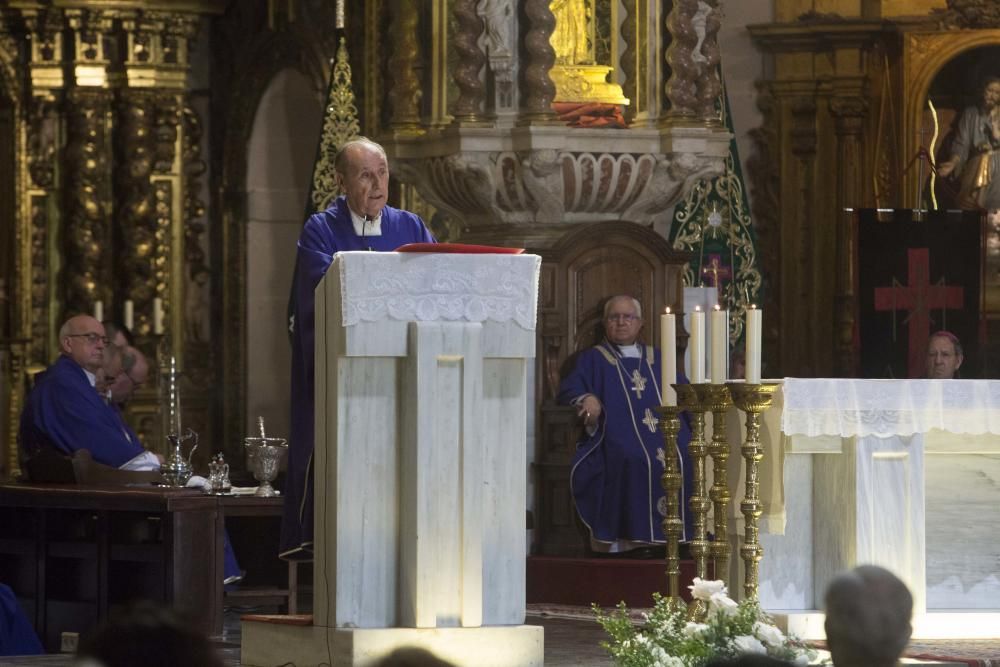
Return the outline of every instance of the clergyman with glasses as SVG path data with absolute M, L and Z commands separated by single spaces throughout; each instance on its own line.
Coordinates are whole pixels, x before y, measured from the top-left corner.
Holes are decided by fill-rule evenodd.
M 658 350 L 640 341 L 643 324 L 641 304 L 631 296 L 622 295 L 609 298 L 604 307 L 604 341 L 581 353 L 575 368 L 561 383 L 558 401 L 575 407 L 586 431 L 574 455 L 570 476 L 571 489 L 579 516 L 590 533 L 590 549 L 594 554 L 651 557 L 659 556 L 665 541 L 662 524 L 667 509 L 660 478 L 664 471 L 664 442 L 658 426 L 657 406 L 661 405 L 660 368 L 661 356 Z M 692 532 L 688 508 L 692 479 L 687 450 L 690 433 L 686 415 L 682 415 L 678 447 L 684 483 L 681 493 L 681 515 L 684 522 L 683 542 L 689 540 Z M 678 382 L 687 381 L 678 375 Z
M 46 449 L 69 455 L 80 449 L 87 449 L 95 461 L 109 466 L 130 470 L 159 470 L 159 461 L 153 453 L 145 450 L 134 431 L 125 423 L 120 414 L 94 386 L 102 369 L 105 348 L 109 345 L 104 327 L 99 321 L 89 315 L 78 315 L 67 320 L 60 329 L 58 338 L 60 354 L 57 360 L 44 372 L 38 376 L 21 415 L 20 445 L 28 457 Z

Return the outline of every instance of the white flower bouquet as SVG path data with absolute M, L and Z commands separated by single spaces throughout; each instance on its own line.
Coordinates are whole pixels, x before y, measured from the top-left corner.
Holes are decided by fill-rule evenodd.
M 645 613 L 641 624 L 634 623 L 624 603 L 620 603 L 616 609 L 606 614 L 595 604 L 593 612 L 611 639 L 602 643 L 618 667 L 702 667 L 714 659 L 733 657 L 746 653 L 760 653 L 801 665 L 809 664 L 816 656 L 815 652 L 797 639 L 784 635 L 761 609 L 755 600 L 746 600 L 738 604 L 729 597 L 723 581 L 705 581 L 695 577 L 691 590 L 694 598 L 703 602 L 708 610 L 704 623 L 688 621 L 684 607 L 678 608 L 667 598 L 654 593 L 654 606 L 650 613 Z

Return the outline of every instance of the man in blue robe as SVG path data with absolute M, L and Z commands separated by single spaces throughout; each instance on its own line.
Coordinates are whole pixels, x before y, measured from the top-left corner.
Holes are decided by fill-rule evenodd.
M 61 328 L 59 334 L 60 356 L 37 380 L 27 399 L 20 425 L 21 446 L 29 457 L 41 449 L 50 448 L 70 456 L 79 449 L 87 449 L 95 461 L 112 467 L 130 470 L 159 469 L 159 459 L 145 449 L 137 436 L 113 406 L 108 404 L 95 387 L 98 373 L 102 370 L 105 348 L 108 344 L 103 324 L 88 315 L 79 315 L 68 320 Z
M 314 292 L 337 252 L 365 250 L 387 252 L 406 244 L 435 241 L 419 216 L 386 205 L 389 181 L 389 171 L 386 155 L 380 144 L 361 138 L 346 143 L 338 152 L 334 162 L 337 184 L 344 195 L 337 198 L 329 209 L 308 218 L 299 239 L 293 289 L 292 334 L 291 430 L 288 457 L 288 477 L 285 489 L 286 498 L 281 540 L 281 556 L 290 559 L 310 559 L 312 553 L 313 525 L 314 375 Z
M 12 656 L 39 655 L 45 652 L 30 622 L 22 610 L 12 589 L 0 583 L 0 656 Z
M 661 480 L 664 469 L 664 442 L 656 409 L 661 404 L 660 355 L 654 347 L 637 343 L 642 324 L 641 305 L 630 296 L 616 296 L 607 301 L 604 312 L 606 341 L 581 353 L 575 369 L 562 381 L 558 398 L 560 403 L 575 406 L 586 427 L 586 436 L 578 445 L 571 468 L 570 482 L 578 513 L 590 532 L 590 548 L 597 553 L 620 553 L 665 544 L 662 522 L 667 510 Z M 686 415 L 682 414 L 676 454 L 680 457 L 683 483 L 680 512 L 685 529 L 680 541 L 688 541 L 693 532 L 688 504 L 692 486 L 692 473 L 687 450 L 690 434 Z

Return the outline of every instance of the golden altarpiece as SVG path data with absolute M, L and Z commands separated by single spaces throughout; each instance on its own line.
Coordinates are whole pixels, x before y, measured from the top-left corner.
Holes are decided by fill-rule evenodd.
M 6 241 L 0 256 L 3 284 L 0 332 L 4 369 L 3 474 L 16 470 L 16 423 L 26 390 L 27 370 L 45 367 L 56 353 L 55 330 L 69 312 L 91 312 L 99 300 L 108 318 L 121 319 L 125 300 L 132 300 L 139 346 L 151 356 L 167 347 L 181 366 L 185 421 L 237 461 L 246 418 L 248 321 L 247 180 L 248 140 L 262 92 L 278 71 L 291 68 L 305 76 L 321 101 L 336 58 L 351 68 L 344 87 L 331 89 L 328 113 L 385 144 L 396 180 L 393 202 L 424 214 L 441 238 L 524 246 L 543 255 L 571 230 L 599 222 L 633 226 L 644 235 L 697 180 L 721 172 L 730 137 L 718 122 L 720 3 L 586 0 L 404 0 L 343 3 L 323 0 L 270 0 L 263 2 L 120 0 L 6 0 L 0 14 L 0 192 L 17 206 L 0 211 L 0 232 Z M 540 349 L 561 359 L 572 351 L 571 326 L 592 317 L 603 295 L 549 291 L 540 316 Z M 618 129 L 569 128 L 553 111 L 553 102 L 620 106 L 631 125 Z M 130 416 L 155 449 L 159 441 L 156 392 L 151 387 L 136 400 Z M 167 315 L 164 336 L 154 331 L 153 304 L 159 298 Z M 643 299 L 680 299 L 676 279 L 668 295 L 661 284 Z M 538 393 L 551 392 L 541 370 L 535 374 Z
M 850 376 L 855 366 L 854 334 L 857 305 L 852 280 L 856 251 L 848 208 L 865 207 L 926 209 L 949 204 L 932 196 L 928 155 L 942 161 L 949 157 L 943 147 L 952 124 L 965 106 L 978 103 L 984 77 L 1000 74 L 1000 5 L 993 0 L 840 0 L 823 3 L 823 12 L 809 11 L 815 3 L 776 1 L 774 23 L 748 26 L 755 43 L 770 57 L 769 75 L 759 85 L 758 103 L 765 121 L 753 134 L 757 149 L 746 170 L 752 186 L 754 223 L 759 233 L 764 270 L 769 276 L 764 356 L 783 374 L 807 377 Z M 991 323 L 999 312 L 997 276 L 998 229 L 990 227 L 987 243 L 986 314 Z M 996 346 L 988 344 L 986 354 L 992 356 Z

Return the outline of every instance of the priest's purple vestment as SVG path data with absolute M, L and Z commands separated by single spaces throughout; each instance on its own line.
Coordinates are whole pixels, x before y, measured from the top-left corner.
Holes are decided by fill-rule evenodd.
M 581 353 L 575 368 L 561 383 L 558 401 L 566 405 L 586 394 L 593 394 L 602 404 L 602 411 L 595 429 L 579 442 L 572 462 L 570 484 L 579 515 L 596 542 L 612 544 L 622 540 L 645 543 L 664 543 L 665 539 L 662 524 L 667 509 L 660 477 L 664 470 L 664 442 L 656 409 L 660 404 L 660 354 L 651 346 L 639 345 L 640 357 L 624 357 L 614 344 L 606 341 Z M 693 476 L 687 449 L 690 437 L 687 413 L 682 413 L 677 449 L 683 476 L 680 513 L 685 529 L 681 541 L 689 540 L 693 533 L 689 507 Z M 677 382 L 687 382 L 679 376 Z
M 70 456 L 79 449 L 88 449 L 96 462 L 117 468 L 143 453 L 144 449 L 137 436 L 125 422 L 115 407 L 107 404 L 88 379 L 83 368 L 68 356 L 61 355 L 45 372 L 38 376 L 35 386 L 29 394 L 21 419 L 20 431 L 21 447 L 30 455 L 39 448 L 47 446 Z
M 314 292 L 337 252 L 369 250 L 387 252 L 409 243 L 427 243 L 435 240 L 418 215 L 386 206 L 381 211 L 381 236 L 361 235 L 356 233 L 345 197 L 341 196 L 325 211 L 309 216 L 299 239 L 293 289 L 292 330 L 291 427 L 288 457 L 288 473 L 281 540 L 281 556 L 290 559 L 311 559 L 313 536 L 313 473 L 312 466 L 314 446 Z

